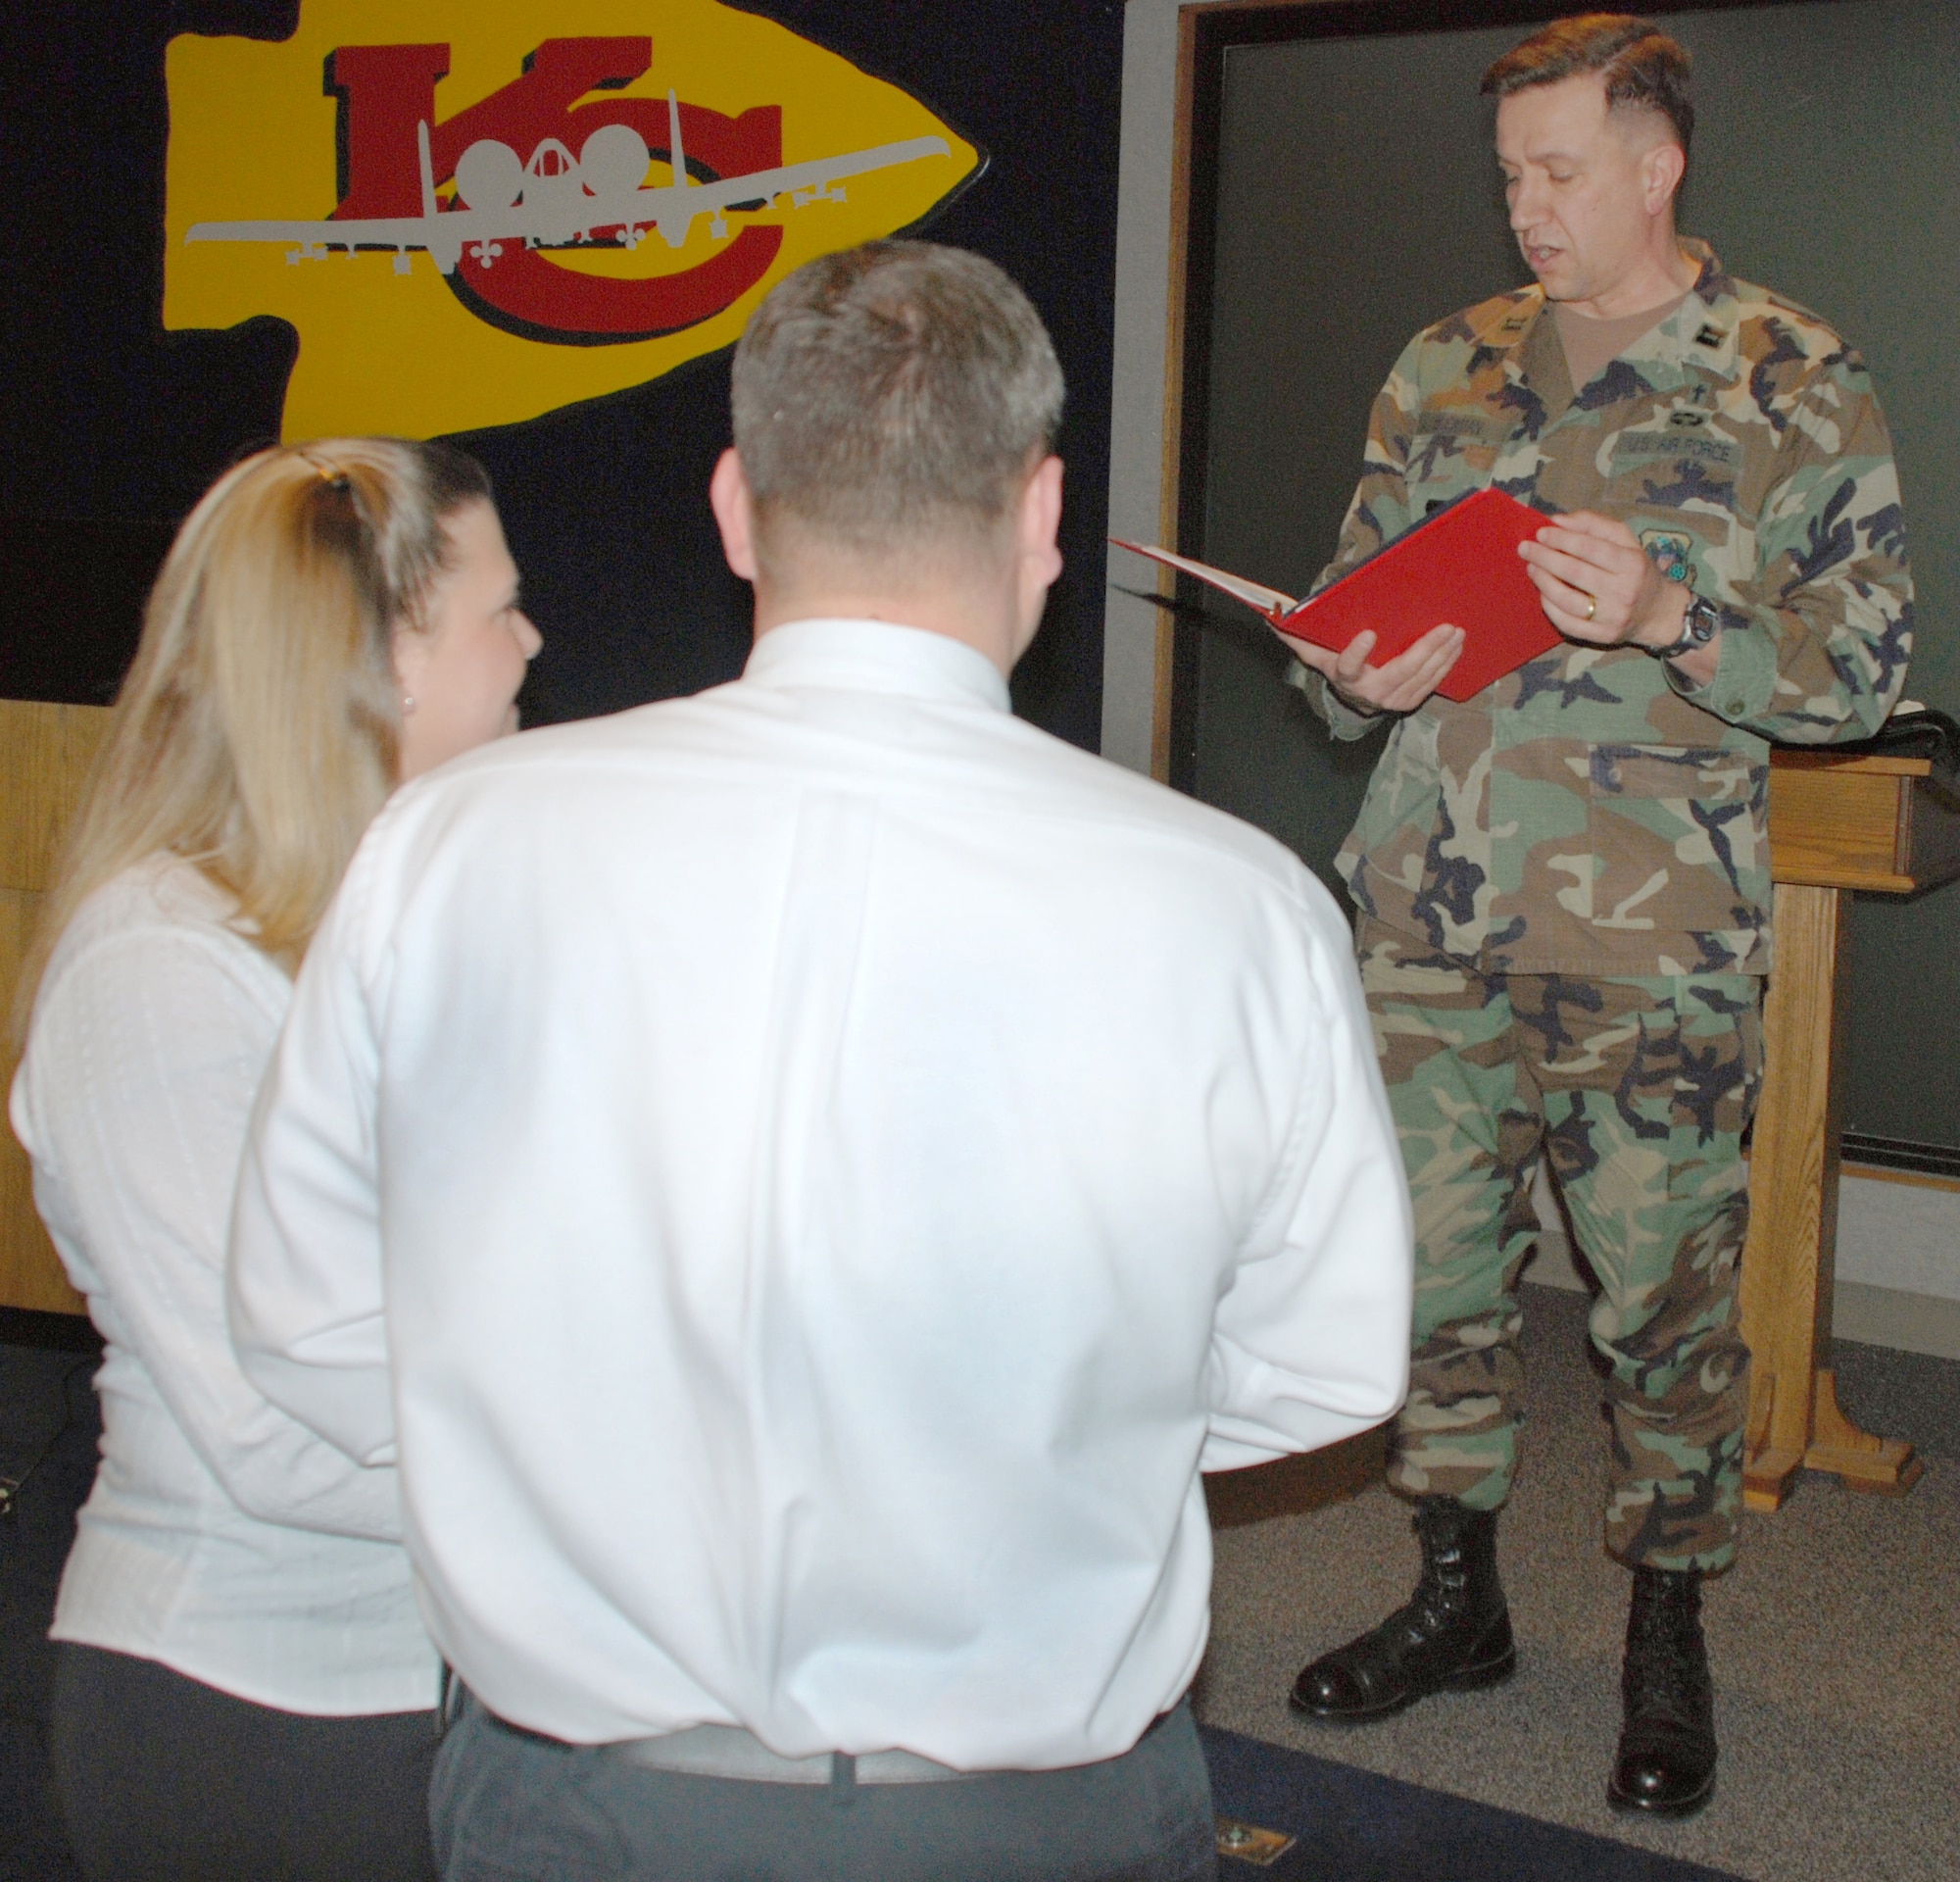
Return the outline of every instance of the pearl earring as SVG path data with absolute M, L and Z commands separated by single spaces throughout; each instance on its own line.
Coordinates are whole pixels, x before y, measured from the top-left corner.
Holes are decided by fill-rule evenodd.
M 416 702 L 413 696 L 404 693 L 401 697 L 401 710 L 404 717 L 411 715 L 416 711 Z

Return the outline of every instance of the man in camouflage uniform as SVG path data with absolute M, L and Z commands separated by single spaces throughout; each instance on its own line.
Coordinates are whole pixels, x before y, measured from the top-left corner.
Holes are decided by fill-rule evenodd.
M 1696 1810 L 1711 1792 L 1716 1755 L 1698 1579 L 1734 1560 L 1748 1361 L 1735 1320 L 1747 1194 L 1740 1145 L 1761 1073 L 1760 986 L 1769 966 L 1768 744 L 1869 736 L 1895 703 L 1910 647 L 1911 596 L 1890 443 L 1863 362 L 1818 318 L 1728 275 L 1705 245 L 1676 238 L 1672 212 L 1691 127 L 1687 54 L 1642 20 L 1595 15 L 1544 27 L 1488 73 L 1513 227 L 1539 283 L 1457 314 L 1414 338 L 1375 403 L 1361 480 L 1322 586 L 1456 496 L 1492 484 L 1561 520 L 1522 552 L 1564 645 L 1458 706 L 1434 695 L 1463 637 L 1441 625 L 1397 660 L 1367 668 L 1368 638 L 1298 674 L 1337 737 L 1359 738 L 1387 718 L 1388 744 L 1338 865 L 1357 905 L 1360 964 L 1416 1208 L 1418 1279 L 1411 1391 L 1392 1444 L 1391 1483 L 1416 1500 L 1425 1569 L 1414 1600 L 1380 1627 L 1303 1669 L 1293 1698 L 1309 1715 L 1348 1722 L 1383 1716 L 1438 1690 L 1494 1683 L 1516 1662 L 1494 1553 L 1494 1514 L 1510 1489 L 1523 1386 L 1517 1275 L 1537 1229 L 1531 1187 L 1545 1158 L 1601 1285 L 1590 1331 L 1611 1370 L 1607 1547 L 1636 1570 L 1612 1802 L 1667 1815 Z M 1619 342 L 1576 387 L 1568 368 Z

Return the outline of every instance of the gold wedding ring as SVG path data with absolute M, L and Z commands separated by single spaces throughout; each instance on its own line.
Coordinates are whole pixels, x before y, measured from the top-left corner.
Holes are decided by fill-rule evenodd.
M 1594 619 L 1596 612 L 1596 597 L 1589 595 L 1587 611 L 1583 619 L 1590 622 Z

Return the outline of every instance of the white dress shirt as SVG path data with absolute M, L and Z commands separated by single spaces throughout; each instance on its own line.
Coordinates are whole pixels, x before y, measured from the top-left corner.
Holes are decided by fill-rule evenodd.
M 399 1500 L 393 1468 L 361 1466 L 262 1398 L 238 1370 L 225 1326 L 223 1250 L 244 1129 L 292 989 L 282 969 L 227 926 L 229 901 L 190 865 L 161 857 L 123 872 L 85 901 L 62 936 L 43 978 L 11 1105 L 12 1123 L 33 1162 L 34 1198 L 68 1271 L 107 1343 L 96 1384 L 105 1419 L 100 1467 L 63 1575 L 52 1635 L 158 1661 L 239 1698 L 308 1714 L 366 1714 L 432 1708 L 439 1668 L 417 1613 L 409 1563 L 398 1543 Z
M 1409 1203 L 1345 927 L 1328 895 L 1271 839 L 1013 719 L 1000 673 L 955 640 L 869 620 L 801 620 L 763 636 L 739 681 L 694 697 L 500 742 L 401 792 L 369 832 L 306 964 L 245 1157 L 233 1232 L 232 1324 L 246 1369 L 266 1393 L 363 1461 L 401 1457 L 406 1535 L 441 1649 L 494 1712 L 576 1743 L 735 1723 L 785 1757 L 903 1748 L 965 1769 L 1064 1766 L 1121 1754 L 1192 1680 L 1205 1643 L 1211 1548 L 1199 1474 L 1341 1440 L 1389 1416 L 1405 1392 L 1411 1289 Z

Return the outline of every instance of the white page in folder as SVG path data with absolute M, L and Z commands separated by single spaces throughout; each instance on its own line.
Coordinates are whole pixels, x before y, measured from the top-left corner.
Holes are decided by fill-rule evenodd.
M 1115 545 L 1155 560 L 1188 573 L 1268 615 L 1290 613 L 1296 605 L 1294 598 L 1242 577 L 1154 546 L 1148 546 L 1110 537 Z

